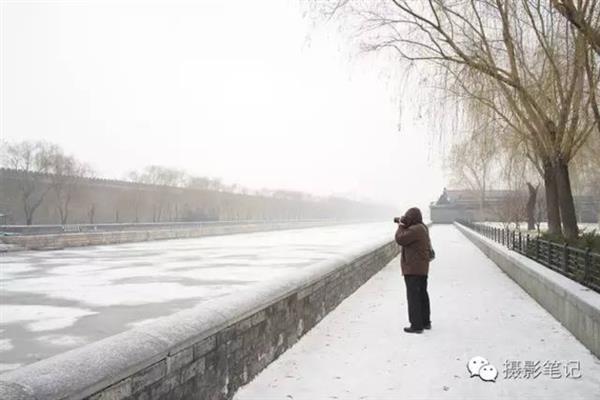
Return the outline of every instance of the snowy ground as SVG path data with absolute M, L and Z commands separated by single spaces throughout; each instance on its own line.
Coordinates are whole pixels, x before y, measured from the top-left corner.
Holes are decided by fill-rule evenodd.
M 239 290 L 250 290 L 253 283 L 276 278 L 291 271 L 371 243 L 375 245 L 393 238 L 396 226 L 391 223 L 372 223 L 199 238 L 68 249 L 59 251 L 6 253 L 0 256 L 0 373 L 120 332 L 132 327 L 195 305 L 207 299 L 224 295 Z
M 291 348 L 236 394 L 235 400 L 303 399 L 519 399 L 600 399 L 600 362 L 559 323 L 451 225 L 435 225 L 431 231 L 437 257 L 430 269 L 429 288 L 432 306 L 432 330 L 419 335 L 403 333 L 402 328 L 408 325 L 404 284 L 397 258 L 347 299 Z M 486 382 L 476 376 L 471 378 L 466 367 L 468 360 L 476 356 L 483 356 L 500 372 L 495 382 Z M 524 365 L 533 366 L 534 377 L 524 378 Z M 520 378 L 506 378 L 505 373 L 520 371 Z M 566 377 L 568 368 L 572 375 Z

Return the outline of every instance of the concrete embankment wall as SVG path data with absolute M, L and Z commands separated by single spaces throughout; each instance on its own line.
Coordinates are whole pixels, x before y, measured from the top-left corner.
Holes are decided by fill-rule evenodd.
M 230 399 L 238 388 L 249 381 L 293 344 L 347 297 L 394 258 L 399 253 L 399 246 L 394 242 L 384 241 L 368 245 L 348 255 L 309 266 L 283 278 L 258 284 L 244 291 L 204 302 L 193 308 L 85 346 L 0 375 L 0 398 L 4 400 L 111 399 Z
M 488 257 L 493 261 L 510 277 L 575 336 L 578 340 L 596 356 L 600 357 L 600 295 L 588 288 L 530 259 L 484 237 L 460 224 L 455 223 L 456 227 Z
M 159 240 L 191 238 L 242 233 L 249 233 L 263 231 L 307 228 L 323 226 L 356 223 L 357 221 L 314 220 L 310 221 L 256 222 L 229 224 L 209 223 L 191 228 L 185 227 L 172 227 L 168 229 L 134 229 L 114 231 L 86 232 L 51 234 L 35 234 L 8 236 L 0 237 L 0 243 L 7 245 L 5 251 L 26 250 L 49 250 L 85 246 L 113 244 Z

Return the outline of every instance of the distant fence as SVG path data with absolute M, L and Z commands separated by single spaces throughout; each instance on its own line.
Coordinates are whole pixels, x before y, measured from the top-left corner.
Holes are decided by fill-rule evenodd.
M 529 234 L 524 234 L 520 231 L 463 221 L 457 221 L 461 224 L 496 242 L 506 246 L 510 249 L 538 262 L 543 265 L 600 293 L 600 254 L 592 252 L 589 248 L 584 250 L 563 244 L 554 243 Z

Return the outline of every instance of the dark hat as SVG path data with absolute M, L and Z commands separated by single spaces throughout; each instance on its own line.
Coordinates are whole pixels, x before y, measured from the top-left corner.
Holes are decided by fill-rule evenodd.
M 416 207 L 412 207 L 406 211 L 405 216 L 407 223 L 408 226 L 420 223 L 423 223 L 422 216 L 420 209 Z

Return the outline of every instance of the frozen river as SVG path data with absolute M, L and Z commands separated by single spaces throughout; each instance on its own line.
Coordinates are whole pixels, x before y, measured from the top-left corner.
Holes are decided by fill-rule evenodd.
M 325 227 L 199 238 L 68 249 L 57 251 L 8 253 L 0 256 L 0 372 L 7 371 L 123 331 L 152 320 L 198 304 L 207 299 L 218 297 L 239 290 L 251 290 L 252 284 L 277 277 L 316 262 L 337 256 L 369 244 L 376 245 L 387 239 L 392 240 L 396 225 L 389 223 L 367 223 Z

